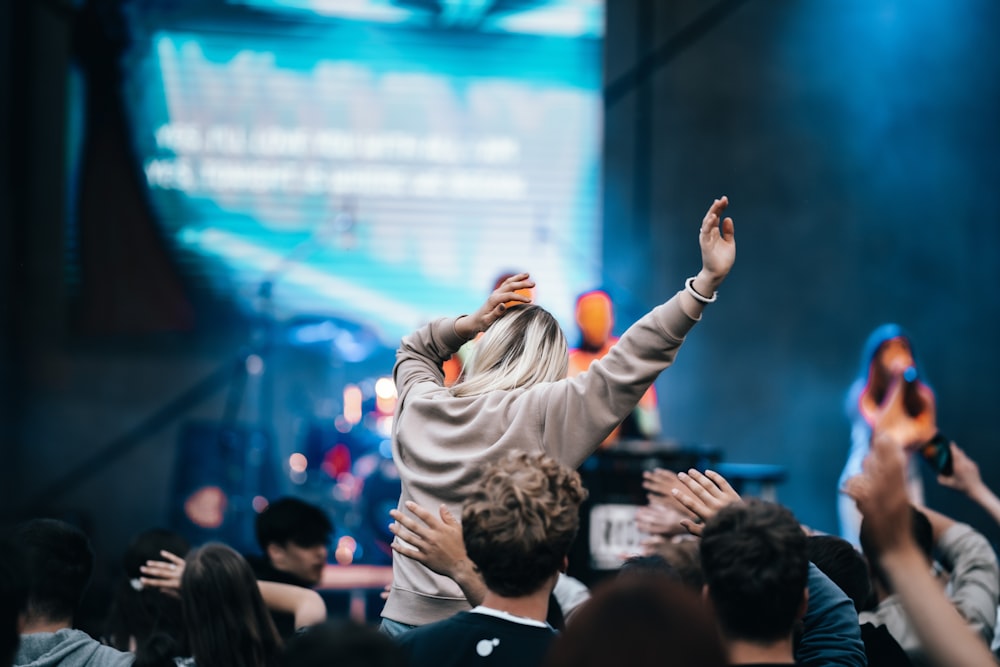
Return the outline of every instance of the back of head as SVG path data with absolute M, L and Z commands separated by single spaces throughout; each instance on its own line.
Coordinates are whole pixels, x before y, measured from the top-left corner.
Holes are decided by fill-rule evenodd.
M 11 665 L 19 643 L 19 617 L 26 609 L 28 590 L 26 578 L 27 574 L 27 564 L 19 546 L 10 539 L 0 539 L 0 666 Z
M 659 569 L 655 559 L 659 559 L 664 563 L 663 572 L 697 592 L 701 592 L 704 582 L 701 570 L 699 547 L 699 540 L 685 540 L 671 541 L 656 545 L 653 555 L 642 557 L 633 565 L 629 563 L 638 559 L 631 559 L 622 566 L 622 574 L 626 573 L 626 566 L 633 567 L 639 564 L 641 572 L 648 564 Z
M 65 522 L 52 519 L 36 519 L 21 524 L 15 529 L 14 538 L 22 548 L 27 566 L 27 581 L 28 593 L 27 618 L 31 621 L 71 622 L 89 581 L 93 569 L 94 557 L 89 540 L 81 530 Z
M 861 611 L 865 609 L 872 592 L 867 563 L 861 553 L 856 550 L 852 544 L 841 538 L 831 535 L 814 535 L 807 538 L 807 551 L 809 559 L 852 600 L 857 611 Z
M 871 524 L 862 519 L 860 531 L 860 541 L 863 553 L 868 562 L 872 578 L 882 586 L 887 592 L 891 592 L 892 588 L 886 575 L 879 562 L 880 554 L 875 542 L 871 536 Z M 926 515 L 911 505 L 911 526 L 914 539 L 930 565 L 934 546 L 933 529 Z
M 795 517 L 786 507 L 756 499 L 724 508 L 704 526 L 701 547 L 702 572 L 722 630 L 728 639 L 767 643 L 789 638 L 802 608 L 808 575 L 808 560 L 805 535 Z
M 162 550 L 184 558 L 191 548 L 184 536 L 162 529 L 152 529 L 136 535 L 127 548 L 122 560 L 123 572 L 115 589 L 107 624 L 107 635 L 112 646 L 124 651 L 130 650 L 130 643 L 134 638 L 137 648 L 137 664 L 162 662 L 156 657 L 163 651 L 169 653 L 163 657 L 186 656 L 187 652 L 180 600 L 153 587 L 143 587 L 140 580 L 143 575 L 140 569 L 148 560 L 163 560 Z
M 280 639 L 259 591 L 256 579 L 248 563 L 236 552 L 224 544 L 212 543 L 195 550 L 188 555 L 181 585 L 183 589 L 182 604 L 185 626 L 192 654 L 198 667 L 262 667 L 273 665 L 280 647 Z
M 513 452 L 502 459 L 482 467 L 480 482 L 467 497 L 462 510 L 463 537 L 468 555 L 481 573 L 486 585 L 491 591 L 506 597 L 525 596 L 538 590 L 546 581 L 560 570 L 579 527 L 579 508 L 586 496 L 579 474 L 545 455 Z
M 536 305 L 520 305 L 512 308 L 490 327 L 474 347 L 472 354 L 465 364 L 461 378 L 451 391 L 457 396 L 479 395 L 497 390 L 510 390 L 560 380 L 566 376 L 568 364 L 568 348 L 565 336 L 554 317 L 546 310 Z
M 310 547 L 328 543 L 334 526 L 323 510 L 316 506 L 293 497 L 286 497 L 274 501 L 258 514 L 256 520 L 256 537 L 262 551 L 266 556 L 268 544 L 277 544 L 283 546 L 290 542 L 302 547 Z
M 282 653 L 279 663 L 280 667 L 384 667 L 405 667 L 406 659 L 402 649 L 386 635 L 369 626 L 346 620 L 333 620 L 311 627 L 290 640 Z
M 725 653 L 713 618 L 698 595 L 681 584 L 661 577 L 618 577 L 599 586 L 592 597 L 576 611 L 566 629 L 555 641 L 545 664 L 549 667 L 604 667 L 608 665 L 629 665 L 635 667 L 710 667 L 726 665 Z

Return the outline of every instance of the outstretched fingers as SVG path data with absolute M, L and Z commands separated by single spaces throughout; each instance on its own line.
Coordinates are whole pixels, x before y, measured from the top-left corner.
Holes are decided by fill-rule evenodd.
M 728 206 L 728 197 L 724 195 L 720 198 L 714 200 L 703 220 L 701 227 L 701 234 L 710 234 L 715 230 L 720 228 L 722 214 Z M 730 228 L 732 228 L 733 223 L 731 218 L 727 218 Z

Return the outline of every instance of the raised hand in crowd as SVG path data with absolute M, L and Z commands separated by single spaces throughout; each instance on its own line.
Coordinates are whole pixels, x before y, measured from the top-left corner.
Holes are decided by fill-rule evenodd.
M 704 523 L 711 519 L 723 508 L 731 504 L 741 501 L 741 497 L 723 476 L 713 470 L 706 470 L 704 474 L 692 468 L 686 473 L 678 473 L 678 480 L 682 486 L 671 491 L 676 499 L 698 517 L 698 521 L 687 519 L 681 520 L 681 525 L 691 534 L 701 536 Z
M 911 507 L 906 491 L 906 450 L 922 445 L 923 432 L 905 410 L 901 378 L 896 378 L 874 426 L 870 455 L 865 460 L 863 473 L 847 481 L 846 488 L 864 516 L 884 570 L 927 654 L 936 665 L 955 667 L 980 667 L 996 664 L 988 648 L 973 632 L 948 598 L 927 566 L 927 561 L 914 539 L 911 528 Z
M 635 517 L 636 524 L 639 531 L 655 536 L 661 536 L 665 538 L 669 538 L 688 533 L 682 522 L 693 518 L 686 509 L 682 512 L 673 505 L 651 503 L 649 505 L 640 507 L 636 510 Z
M 274 582 L 258 581 L 258 587 L 265 604 L 270 610 L 290 614 L 294 617 L 294 627 L 298 629 L 324 622 L 328 616 L 324 600 L 316 591 L 298 586 Z M 182 594 L 182 581 L 186 563 L 184 559 L 168 551 L 161 551 L 164 561 L 148 561 L 140 570 L 144 575 L 140 580 L 143 586 L 157 588 L 167 594 L 180 598 Z
M 941 485 L 959 491 L 963 493 L 986 510 L 996 523 L 1000 523 L 1000 499 L 982 480 L 977 463 L 972 459 L 955 443 L 951 441 L 950 446 L 952 459 L 953 471 L 952 475 L 940 475 L 936 478 Z
M 180 599 L 181 581 L 186 560 L 166 550 L 161 550 L 162 561 L 148 560 L 146 564 L 140 567 L 140 572 L 144 575 L 139 579 L 142 585 L 159 589 L 163 593 Z
M 527 273 L 520 273 L 507 278 L 495 289 L 476 313 L 459 317 L 454 326 L 455 332 L 465 339 L 472 339 L 479 333 L 485 331 L 505 313 L 512 303 L 531 303 L 531 298 L 523 293 L 536 286 Z

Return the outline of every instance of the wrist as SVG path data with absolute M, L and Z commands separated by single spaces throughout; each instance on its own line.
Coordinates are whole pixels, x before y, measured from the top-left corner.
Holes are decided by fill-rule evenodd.
M 905 577 L 907 571 L 926 568 L 927 564 L 926 558 L 912 538 L 904 539 L 888 548 L 882 548 L 879 560 L 883 568 L 891 579 L 898 577 Z
M 703 304 L 707 304 L 715 302 L 717 298 L 717 291 L 711 287 L 711 282 L 704 280 L 699 281 L 699 276 L 688 278 L 685 282 L 685 291 L 693 298 L 697 301 Z
M 454 327 L 455 334 L 467 341 L 473 339 L 480 331 L 475 324 L 472 317 L 468 315 L 461 315 L 455 320 Z
M 711 298 L 723 281 L 724 277 L 713 273 L 703 267 L 694 278 L 691 284 L 693 289 L 706 298 Z

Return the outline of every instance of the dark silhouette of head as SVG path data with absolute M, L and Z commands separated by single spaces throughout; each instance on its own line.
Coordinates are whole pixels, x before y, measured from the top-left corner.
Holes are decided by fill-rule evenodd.
M 664 573 L 669 572 L 671 577 L 695 591 L 700 593 L 704 584 L 704 580 L 702 575 L 698 540 L 682 540 L 680 541 L 670 541 L 657 545 L 652 555 L 626 560 L 621 569 L 621 574 L 625 574 L 635 568 L 641 571 L 654 571 L 662 569 Z
M 578 608 L 566 629 L 554 642 L 546 662 L 546 667 L 604 667 L 608 665 L 628 665 L 632 667 L 720 667 L 727 664 L 723 645 L 713 618 L 698 594 L 681 584 L 659 576 L 627 576 L 610 579 L 595 589 L 593 597 Z
M 862 611 L 867 607 L 872 591 L 867 562 L 862 554 L 856 550 L 852 544 L 841 538 L 831 535 L 814 535 L 807 538 L 807 548 L 809 559 L 851 599 L 857 611 Z
M 369 667 L 405 667 L 406 659 L 402 649 L 386 635 L 371 627 L 347 620 L 334 620 L 310 627 L 290 640 L 281 656 L 279 667 Z
M 19 644 L 19 617 L 25 612 L 28 596 L 27 574 L 28 568 L 20 547 L 11 539 L 0 539 L 0 666 L 11 665 Z
M 21 524 L 15 529 L 13 537 L 22 549 L 27 567 L 28 598 L 25 617 L 30 622 L 58 622 L 71 624 L 90 579 L 93 569 L 94 555 L 88 538 L 81 530 L 63 521 L 52 519 L 35 519 Z
M 708 593 L 724 636 L 729 640 L 740 640 L 764 644 L 790 638 L 799 617 L 804 612 L 809 563 L 804 532 L 792 513 L 786 507 L 756 499 L 724 507 L 706 523 L 702 534 L 701 553 L 702 570 Z
M 170 658 L 189 656 L 184 627 L 180 599 L 153 587 L 143 586 L 140 581 L 143 575 L 140 569 L 148 560 L 165 560 L 160 551 L 167 551 L 184 558 L 190 550 L 190 544 L 181 535 L 162 529 L 152 529 L 136 535 L 127 548 L 122 560 L 123 571 L 115 587 L 106 632 L 110 644 L 122 651 L 130 651 L 134 640 L 137 666 L 163 664 L 168 664 Z

